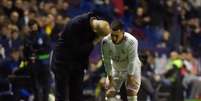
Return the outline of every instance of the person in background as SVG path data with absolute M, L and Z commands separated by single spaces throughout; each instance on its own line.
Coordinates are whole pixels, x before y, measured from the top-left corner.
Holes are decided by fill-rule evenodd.
M 39 26 L 38 22 L 34 20 L 31 20 L 29 23 L 30 31 L 26 38 L 24 46 L 25 47 L 24 51 L 24 55 L 25 57 L 28 61 L 28 66 L 30 73 L 30 75 L 32 79 L 33 85 L 34 101 L 48 101 L 48 97 L 50 88 L 50 69 L 48 65 L 49 65 L 49 38 L 48 38 L 46 33 L 45 33 L 43 28 Z

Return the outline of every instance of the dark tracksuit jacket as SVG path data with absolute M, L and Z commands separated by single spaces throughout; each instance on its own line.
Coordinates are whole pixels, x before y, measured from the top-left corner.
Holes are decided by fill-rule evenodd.
M 96 35 L 93 31 L 90 24 L 90 19 L 96 15 L 92 13 L 85 13 L 70 20 L 66 26 L 60 38 L 59 38 L 55 48 L 53 52 L 51 67 L 55 75 L 56 91 L 56 101 L 63 101 L 67 98 L 68 99 L 70 99 L 70 101 L 82 101 L 82 84 L 84 72 L 84 68 L 86 68 L 88 63 L 88 58 L 93 48 L 93 42 L 96 36 L 94 35 Z M 65 90 L 67 86 L 67 93 Z
M 78 16 L 69 21 L 64 30 L 62 33 L 61 37 L 59 38 L 54 51 L 54 57 L 57 62 L 64 63 L 70 63 L 68 64 L 75 63 L 85 63 L 88 59 L 88 57 L 93 47 L 93 42 L 95 38 L 95 34 L 92 29 L 90 23 L 90 19 L 91 17 L 95 17 L 95 14 L 91 13 L 87 13 L 80 16 Z

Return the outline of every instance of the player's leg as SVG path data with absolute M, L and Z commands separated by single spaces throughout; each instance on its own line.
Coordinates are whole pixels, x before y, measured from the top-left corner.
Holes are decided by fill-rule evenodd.
M 106 91 L 106 95 L 108 100 L 106 101 L 116 101 L 117 100 L 116 96 L 118 95 L 116 94 L 120 92 L 120 89 L 122 85 L 125 80 L 126 79 L 124 79 L 120 76 L 117 74 L 116 76 L 112 77 L 112 81 L 109 82 L 112 83 L 108 85 L 110 85 L 108 90 Z
M 111 79 L 110 80 L 108 76 L 105 81 L 105 85 L 106 95 L 105 100 L 108 101 L 116 101 L 116 98 L 115 97 L 117 92 L 116 91 L 114 87 L 114 86 L 111 85 L 112 82 Z M 113 81 L 113 83 L 114 83 L 114 82 Z
M 141 82 L 141 80 L 140 76 L 131 76 L 133 77 L 129 77 L 129 81 L 128 79 L 126 83 L 127 93 L 127 97 L 128 101 L 137 101 L 137 94 L 139 90 Z

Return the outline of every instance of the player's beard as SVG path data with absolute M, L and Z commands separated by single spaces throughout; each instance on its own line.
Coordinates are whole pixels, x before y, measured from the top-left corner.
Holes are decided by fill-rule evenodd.
M 112 42 L 115 44 L 117 44 L 118 38 L 116 37 L 117 38 L 112 38 Z
M 113 40 L 111 41 L 115 44 L 118 44 L 117 41 Z

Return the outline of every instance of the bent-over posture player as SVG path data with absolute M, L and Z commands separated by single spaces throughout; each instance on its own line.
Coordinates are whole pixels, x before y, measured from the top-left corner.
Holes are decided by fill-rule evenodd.
M 101 47 L 102 49 L 102 54 L 106 72 L 108 77 L 109 83 L 107 87 L 106 95 L 108 99 L 108 101 L 115 101 L 115 97 L 118 92 L 119 92 L 122 85 L 124 83 L 126 87 L 128 101 L 137 101 L 137 94 L 140 87 L 141 81 L 141 63 L 138 56 L 138 43 L 137 39 L 130 34 L 126 32 L 124 32 L 123 28 L 123 24 L 118 20 L 114 20 L 111 25 L 112 30 L 111 34 L 103 38 Z

